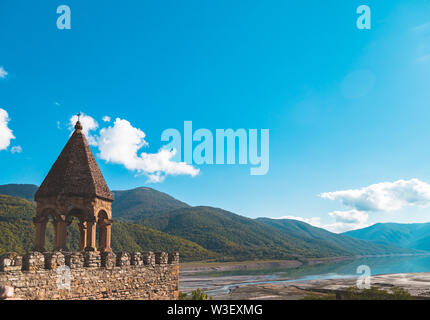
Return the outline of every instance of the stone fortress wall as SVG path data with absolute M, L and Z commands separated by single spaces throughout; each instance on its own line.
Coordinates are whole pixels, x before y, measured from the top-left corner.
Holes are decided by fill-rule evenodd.
M 0 256 L 0 286 L 7 286 L 14 287 L 15 298 L 34 300 L 39 299 L 56 300 L 60 299 L 75 300 L 101 299 L 124 300 L 134 299 L 157 300 L 177 299 L 179 292 L 179 254 L 162 252 L 136 252 L 132 253 L 124 252 L 117 253 L 88 251 L 84 252 L 49 252 L 41 253 L 36 251 L 20 256 L 15 253 L 7 253 Z

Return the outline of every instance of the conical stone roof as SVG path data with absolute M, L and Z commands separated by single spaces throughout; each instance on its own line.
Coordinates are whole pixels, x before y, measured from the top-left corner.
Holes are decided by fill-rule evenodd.
M 38 190 L 35 195 L 35 200 L 42 198 L 63 195 L 67 196 L 90 197 L 98 197 L 110 201 L 114 201 L 113 196 L 107 185 L 93 154 L 83 133 L 81 123 L 78 121 L 75 126 L 75 130 Z

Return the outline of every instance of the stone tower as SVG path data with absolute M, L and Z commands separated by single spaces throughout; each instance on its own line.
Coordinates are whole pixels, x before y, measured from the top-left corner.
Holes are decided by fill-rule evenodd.
M 35 251 L 45 251 L 45 236 L 47 223 L 51 217 L 54 226 L 55 234 L 55 250 L 69 250 L 66 246 L 67 234 L 67 226 L 71 223 L 73 218 L 77 218 L 79 222 L 80 234 L 80 251 L 98 251 L 102 252 L 111 251 L 110 243 L 112 218 L 111 208 L 113 200 L 113 196 L 108 187 L 98 166 L 82 130 L 82 126 L 79 119 L 75 126 L 75 130 L 35 195 L 37 206 L 36 216 L 33 220 L 35 227 Z M 96 228 L 98 228 L 99 242 L 96 248 Z

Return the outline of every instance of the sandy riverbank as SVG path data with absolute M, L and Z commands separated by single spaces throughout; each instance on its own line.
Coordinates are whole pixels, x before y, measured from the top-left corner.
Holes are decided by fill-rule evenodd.
M 242 300 L 298 300 L 310 295 L 323 296 L 327 294 L 332 294 L 341 293 L 349 287 L 356 285 L 356 278 L 349 278 L 347 279 L 312 280 L 284 283 L 272 283 L 248 285 L 232 288 L 229 293 L 215 295 L 213 299 Z M 397 274 L 377 275 L 371 277 L 371 286 L 386 289 L 393 287 L 399 287 L 406 290 L 416 299 L 430 299 L 430 273 L 407 273 L 403 274 Z
M 181 264 L 180 277 L 180 291 L 189 292 L 198 288 L 202 289 L 215 299 L 280 299 L 284 300 L 301 299 L 309 295 L 319 295 L 340 293 L 347 288 L 356 285 L 354 257 L 339 257 L 335 258 L 302 260 L 288 260 L 254 261 L 219 263 L 187 263 Z M 372 286 L 387 288 L 394 286 L 406 289 L 413 296 L 418 299 L 430 299 L 430 273 L 423 269 L 414 273 L 397 273 L 377 275 L 372 276 L 371 281 Z M 351 259 L 351 270 L 346 272 L 344 266 L 349 264 Z M 381 269 L 378 260 L 369 262 Z M 387 271 L 393 268 L 393 264 L 389 263 L 390 267 Z M 369 263 L 368 259 L 359 263 Z M 333 270 L 330 265 L 337 265 Z M 396 259 L 394 264 L 399 263 Z M 344 278 L 348 275 L 353 277 Z M 399 262 L 404 262 L 401 258 Z

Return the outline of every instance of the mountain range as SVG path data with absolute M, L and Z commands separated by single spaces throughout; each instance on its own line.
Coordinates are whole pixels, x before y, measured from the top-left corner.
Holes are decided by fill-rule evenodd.
M 148 187 L 142 187 L 131 190 L 114 191 L 113 216 L 115 221 L 112 228 L 112 246 L 115 251 L 161 250 L 170 251 L 179 251 L 183 261 L 205 260 L 230 261 L 268 259 L 294 259 L 365 255 L 397 254 L 418 252 L 412 247 L 399 247 L 393 242 L 376 242 L 372 239 L 358 239 L 348 235 L 338 235 L 296 220 L 260 218 L 256 219 L 247 218 L 219 208 L 204 206 L 193 207 L 166 194 Z M 34 185 L 0 185 L 0 252 L 9 251 L 23 252 L 31 249 L 33 238 L 33 226 L 31 219 L 35 213 L 35 203 L 31 201 L 38 187 Z M 79 235 L 77 224 L 73 223 L 68 231 L 70 235 L 69 246 L 73 250 L 77 249 Z M 50 225 L 47 231 L 47 248 L 52 247 L 53 231 Z
M 374 244 L 393 245 L 403 248 L 409 248 L 427 251 L 430 251 L 430 223 L 413 223 L 409 224 L 391 223 L 378 223 L 369 227 L 342 233 L 345 235 L 356 239 L 360 239 L 373 242 Z

